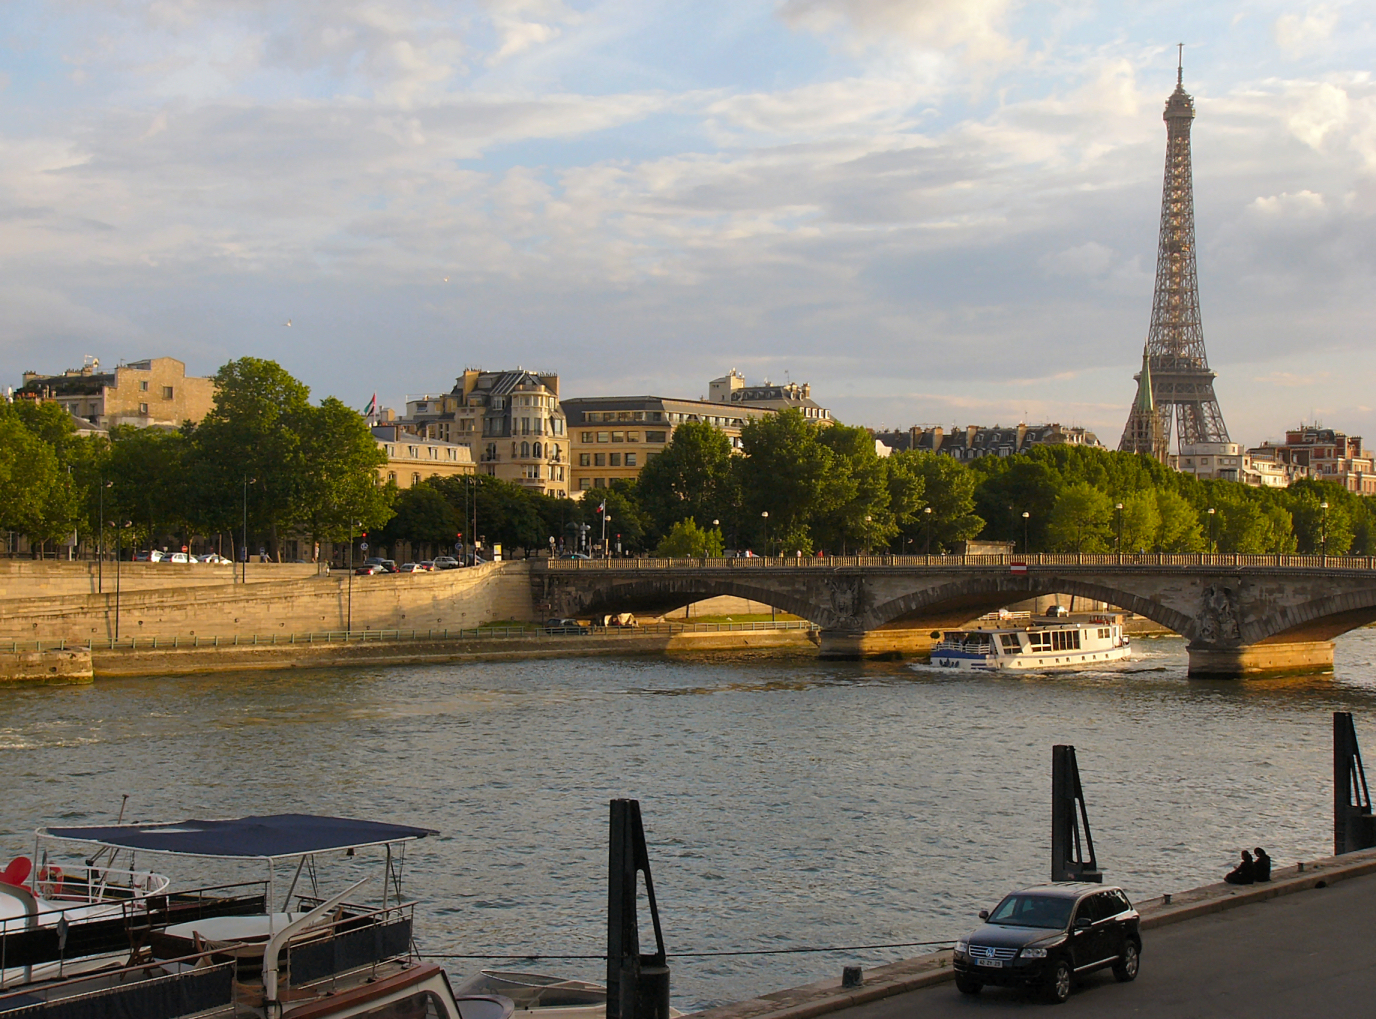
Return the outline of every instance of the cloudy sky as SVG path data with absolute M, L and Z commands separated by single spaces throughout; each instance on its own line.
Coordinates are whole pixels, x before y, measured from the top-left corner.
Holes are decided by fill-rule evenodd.
M 1376 265 L 1376 4 L 1352 2 L 990 0 L 3 0 L 0 17 L 0 384 L 18 384 L 20 372 L 170 354 L 202 374 L 241 354 L 276 358 L 314 389 L 356 404 L 448 389 L 465 365 L 558 370 L 564 396 L 643 393 L 696 397 L 732 366 L 752 380 L 806 380 L 841 420 L 877 426 L 1057 420 L 1089 426 L 1116 445 L 1149 318 L 1164 150 L 1163 102 L 1174 85 L 1177 41 L 1185 41 L 1185 84 L 1195 97 L 1194 160 L 1203 327 L 1232 438 L 1255 443 L 1304 418 L 1376 437 L 1373 269 Z

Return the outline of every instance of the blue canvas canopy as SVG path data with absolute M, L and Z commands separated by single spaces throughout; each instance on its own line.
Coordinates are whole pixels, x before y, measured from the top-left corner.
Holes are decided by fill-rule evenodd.
M 183 822 L 85 827 L 44 828 L 37 831 L 39 836 L 133 850 L 211 857 L 274 859 L 408 841 L 438 833 L 434 830 L 372 821 L 302 814 L 281 814 L 217 820 L 187 820 Z

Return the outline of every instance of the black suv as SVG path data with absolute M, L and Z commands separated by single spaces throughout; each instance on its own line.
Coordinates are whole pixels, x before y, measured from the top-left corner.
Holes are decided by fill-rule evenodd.
M 1139 916 L 1122 889 L 1084 882 L 1057 882 L 1014 892 L 1005 897 L 994 910 L 978 913 L 984 925 L 956 942 L 953 963 L 957 988 L 964 994 L 977 994 L 986 985 L 1040 989 L 1052 1002 L 1064 1002 L 1070 994 L 1073 981 L 1079 975 L 1111 965 L 1118 981 L 1132 981 L 1138 974 L 1141 947 Z

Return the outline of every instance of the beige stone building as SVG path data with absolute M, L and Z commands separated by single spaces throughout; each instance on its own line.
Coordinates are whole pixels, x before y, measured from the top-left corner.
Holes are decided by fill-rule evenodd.
M 1267 442 L 1248 451 L 1253 461 L 1271 460 L 1319 480 L 1337 482 L 1349 491 L 1361 494 L 1376 494 L 1376 458 L 1371 451 L 1364 448 L 1362 436 L 1352 436 L 1334 429 L 1302 424 L 1298 428 L 1287 430 L 1284 443 Z
M 476 468 L 470 448 L 460 444 L 424 437 L 395 424 L 372 426 L 372 434 L 379 447 L 387 456 L 388 463 L 377 470 L 379 482 L 392 482 L 402 489 L 409 488 L 431 478 L 475 474 Z
M 177 428 L 187 421 L 198 423 L 208 414 L 213 404 L 215 384 L 212 378 L 188 376 L 183 362 L 169 356 L 119 364 L 113 372 L 101 372 L 98 359 L 91 358 L 80 369 L 70 369 L 59 375 L 47 376 L 25 371 L 20 394 L 57 402 L 76 417 L 104 429 L 118 425 Z
M 611 480 L 636 478 L 647 462 L 664 449 L 678 426 L 688 422 L 704 422 L 724 432 L 735 449 L 740 447 L 740 431 L 747 421 L 776 412 L 771 408 L 707 401 L 681 400 L 652 396 L 578 398 L 562 402 L 570 438 L 571 494 L 576 498 L 589 489 L 606 487 Z
M 748 386 L 743 375 L 733 368 L 727 375 L 709 382 L 708 402 L 729 404 L 736 407 L 781 411 L 796 408 L 806 418 L 820 424 L 832 423 L 829 411 L 811 398 L 810 383 L 786 383 L 782 385 L 771 383 L 767 380 L 761 385 Z
M 425 437 L 469 448 L 478 470 L 544 494 L 560 497 L 569 495 L 569 445 L 564 413 L 560 408 L 558 374 L 518 370 L 491 372 L 467 368 L 449 393 L 408 397 L 406 415 L 399 423 Z

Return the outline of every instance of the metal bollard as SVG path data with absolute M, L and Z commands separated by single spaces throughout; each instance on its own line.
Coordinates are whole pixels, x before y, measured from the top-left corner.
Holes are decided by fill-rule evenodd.
M 1052 881 L 1102 882 L 1103 876 L 1097 864 L 1074 747 L 1067 745 L 1055 745 L 1053 749 L 1052 776 Z M 1083 823 L 1083 845 L 1080 829 Z
M 670 976 L 650 868 L 639 804 L 637 800 L 617 799 L 610 803 L 610 827 L 606 1019 L 669 1019 Z M 642 874 L 656 942 L 656 952 L 648 955 L 640 953 L 636 899 L 638 874 Z
M 843 966 L 842 987 L 848 989 L 860 987 L 863 983 L 863 972 L 861 966 Z

